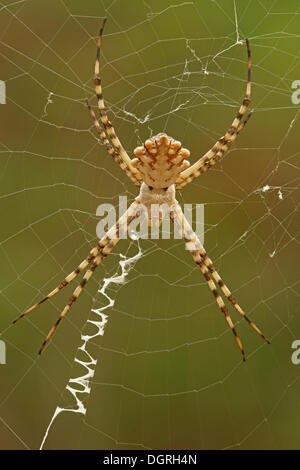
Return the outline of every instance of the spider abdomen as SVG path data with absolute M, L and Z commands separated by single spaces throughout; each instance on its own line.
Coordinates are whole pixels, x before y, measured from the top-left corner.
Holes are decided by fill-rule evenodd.
M 163 133 L 161 133 L 145 141 L 144 146 L 137 147 L 134 151 L 136 158 L 132 160 L 132 165 L 137 168 L 142 177 L 143 180 L 148 186 L 159 189 L 168 187 L 175 183 L 178 177 L 183 170 L 189 167 L 189 162 L 185 159 L 190 156 L 190 151 L 181 147 L 181 142 L 177 141 Z

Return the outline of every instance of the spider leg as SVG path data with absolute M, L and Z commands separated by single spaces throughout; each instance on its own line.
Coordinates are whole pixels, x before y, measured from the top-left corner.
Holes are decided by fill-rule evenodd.
M 13 322 L 14 323 L 21 319 L 47 300 L 51 298 L 67 285 L 81 272 L 90 264 L 97 255 L 104 247 L 108 240 L 105 240 L 98 243 L 90 252 L 89 256 L 79 264 L 77 268 L 73 271 L 62 281 L 61 281 L 59 285 L 45 297 L 18 316 Z
M 109 253 L 112 249 L 114 245 L 110 245 L 111 241 L 107 246 L 107 250 L 104 254 L 103 250 L 94 260 L 90 268 L 86 272 L 82 280 L 73 293 L 64 309 L 61 313 L 58 319 L 49 332 L 42 345 L 38 353 L 41 354 L 44 348 L 56 329 L 59 324 L 63 318 L 67 313 L 73 304 L 77 299 L 82 291 L 85 285 L 91 277 L 93 273 L 96 268 L 101 262 Z
M 116 225 L 112 227 L 102 240 L 107 242 L 99 254 L 95 257 L 93 262 L 90 267 L 86 272 L 82 280 L 73 293 L 68 302 L 55 323 L 49 332 L 42 345 L 39 351 L 40 355 L 61 321 L 68 312 L 73 304 L 79 296 L 96 269 L 105 257 L 109 254 L 120 239 L 120 227 L 124 230 L 124 226 L 127 229 L 129 225 L 134 219 L 138 217 L 139 213 L 138 209 L 139 201 L 135 200 L 124 214 L 123 214 Z
M 138 216 L 137 208 L 140 201 L 136 200 L 123 215 L 115 225 L 107 233 L 100 241 L 90 252 L 88 257 L 80 263 L 78 267 L 73 271 L 52 291 L 45 297 L 16 318 L 13 322 L 14 323 L 28 314 L 44 302 L 55 295 L 57 293 L 64 287 L 70 283 L 73 279 L 89 265 L 93 262 L 91 269 L 95 263 L 97 257 L 101 257 L 104 258 L 111 250 L 119 240 L 118 236 L 121 228 L 125 231 L 132 220 Z M 113 242 L 115 242 L 108 252 L 106 250 L 103 255 L 102 254 L 104 249 Z M 82 282 L 83 286 L 88 281 Z M 75 294 L 74 291 L 72 298 Z
M 236 301 L 231 292 L 222 279 L 216 270 L 211 260 L 208 256 L 204 248 L 201 243 L 197 238 L 191 228 L 190 232 L 186 231 L 186 237 L 193 243 L 197 243 L 198 247 L 198 251 L 203 261 L 206 266 L 226 297 L 256 332 L 261 336 L 263 340 L 269 344 L 270 342 L 263 334 L 260 330 L 246 314 Z
M 201 169 L 205 168 L 207 164 L 205 171 L 216 163 L 224 154 L 228 149 L 239 133 L 244 127 L 250 116 L 247 117 L 244 125 L 240 126 L 240 125 L 250 103 L 251 87 L 251 53 L 248 39 L 246 39 L 247 50 L 248 54 L 248 78 L 246 88 L 246 94 L 238 113 L 224 136 L 216 142 L 216 144 L 201 158 L 194 164 L 187 169 L 181 172 L 176 185 L 176 189 L 180 189 L 197 177 L 202 173 Z M 223 151 L 213 165 L 207 165 L 216 156 L 219 151 Z
M 207 267 L 203 263 L 199 254 L 197 251 L 190 251 L 193 257 L 195 262 L 200 268 L 207 282 L 210 289 L 213 294 L 220 309 L 225 316 L 226 320 L 234 335 L 237 342 L 243 358 L 243 361 L 245 361 L 245 353 L 241 342 L 235 328 L 227 309 L 222 298 L 217 291 L 216 286 L 214 282 L 210 276 Z
M 120 161 L 123 161 L 123 166 L 119 163 L 122 169 L 124 169 L 124 164 L 126 168 L 126 173 L 131 175 L 130 178 L 135 184 L 140 185 L 141 176 L 139 174 L 138 170 L 132 165 L 132 161 L 125 150 L 117 136 L 113 127 L 111 123 L 108 118 L 103 97 L 100 74 L 100 56 L 102 37 L 104 27 L 106 22 L 106 18 L 104 18 L 99 34 L 97 46 L 97 52 L 95 66 L 95 76 L 94 80 L 96 93 L 100 115 L 101 122 L 104 127 L 106 132 L 119 155 Z M 95 125 L 98 131 L 99 131 L 97 124 L 98 120 L 94 119 L 92 112 L 91 114 L 94 120 Z M 100 133 L 100 136 L 104 143 L 103 137 Z
M 192 255 L 196 263 L 200 268 L 206 279 L 210 288 L 213 293 L 220 308 L 224 314 L 228 323 L 236 337 L 237 341 L 240 347 L 240 342 L 239 340 L 230 317 L 226 308 L 216 289 L 216 286 L 211 278 L 211 275 L 215 280 L 226 297 L 251 326 L 262 338 L 265 342 L 270 343 L 268 339 L 264 336 L 260 330 L 244 312 L 238 304 L 228 288 L 224 283 L 214 267 L 212 262 L 208 256 L 205 250 L 197 236 L 193 231 L 186 219 L 178 202 L 174 207 L 170 215 L 170 216 L 173 221 L 180 229 L 183 237 L 186 243 L 186 246 Z M 227 315 L 223 309 L 223 305 L 225 307 Z M 243 353 L 241 346 L 240 348 Z
M 140 181 L 136 178 L 128 167 L 116 152 L 110 143 L 105 133 L 101 127 L 95 115 L 95 114 L 90 105 L 88 99 L 86 99 L 87 106 L 94 122 L 94 124 L 104 145 L 105 145 L 107 152 L 111 155 L 115 162 L 119 164 L 121 168 L 127 175 L 136 186 L 140 186 L 141 185 Z
M 227 133 L 219 142 L 221 146 L 218 146 L 219 150 L 211 157 L 206 160 L 203 160 L 202 164 L 198 168 L 196 176 L 201 174 L 205 172 L 210 168 L 215 165 L 220 160 L 236 139 L 238 135 L 244 128 L 251 116 L 253 112 L 250 112 L 245 119 L 239 126 L 232 136 L 227 141 L 226 138 Z M 176 189 L 181 189 L 194 179 L 194 178 L 189 177 L 183 181 L 179 180 L 176 184 Z

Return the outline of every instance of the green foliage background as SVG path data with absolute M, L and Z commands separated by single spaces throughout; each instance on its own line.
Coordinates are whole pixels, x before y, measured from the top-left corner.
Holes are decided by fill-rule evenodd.
M 72 407 L 74 401 L 64 390 L 69 378 L 83 373 L 73 360 L 92 310 L 106 303 L 98 291 L 101 280 L 117 270 L 120 253 L 135 255 L 138 246 L 123 240 L 99 269 L 41 357 L 37 357 L 38 348 L 74 289 L 73 284 L 16 326 L 10 325 L 14 317 L 49 292 L 82 260 L 95 243 L 96 209 L 101 202 L 118 202 L 119 195 L 127 195 L 131 201 L 138 191 L 101 147 L 83 99 L 88 96 L 95 107 L 93 76 L 97 33 L 104 15 L 108 17 L 103 45 L 102 79 L 107 106 L 117 132 L 128 152 L 150 135 L 163 131 L 182 141 L 191 151 L 191 162 L 204 153 L 227 130 L 245 94 L 247 64 L 246 49 L 236 41 L 250 38 L 253 61 L 253 117 L 223 162 L 185 188 L 177 197 L 181 203 L 205 203 L 205 247 L 225 282 L 229 285 L 241 305 L 272 341 L 268 347 L 231 308 L 231 313 L 246 350 L 247 360 L 244 365 L 234 340 L 200 272 L 180 241 L 141 241 L 145 255 L 130 272 L 127 283 L 109 292 L 115 299 L 104 334 L 88 347 L 98 361 L 90 395 L 86 397 L 87 415 L 61 414 L 51 429 L 44 448 L 168 449 L 189 448 L 299 448 L 299 366 L 291 364 L 292 342 L 300 336 L 299 303 L 299 107 L 291 102 L 292 82 L 300 78 L 299 46 L 300 8 L 297 0 L 201 1 L 159 0 L 102 1 L 56 0 L 0 1 L 0 78 L 6 82 L 7 104 L 0 106 L 0 208 L 1 214 L 0 329 L 7 348 L 7 365 L 0 365 L 0 448 L 38 448 L 56 406 Z

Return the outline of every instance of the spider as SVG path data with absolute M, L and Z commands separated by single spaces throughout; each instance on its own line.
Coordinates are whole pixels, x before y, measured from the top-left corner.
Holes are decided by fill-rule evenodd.
M 24 317 L 44 302 L 52 297 L 68 284 L 81 272 L 86 269 L 83 279 L 76 288 L 56 322 L 49 332 L 39 350 L 40 354 L 58 326 L 80 294 L 98 266 L 110 253 L 120 239 L 120 230 L 127 230 L 131 222 L 139 216 L 142 211 L 151 212 L 151 207 L 155 204 L 167 206 L 170 218 L 175 225 L 180 229 L 182 237 L 195 262 L 199 266 L 218 305 L 232 331 L 245 362 L 245 352 L 223 299 L 217 290 L 216 283 L 224 295 L 240 314 L 262 338 L 266 343 L 270 342 L 243 311 L 215 269 L 204 248 L 188 223 L 179 204 L 175 198 L 175 189 L 181 189 L 197 177 L 205 172 L 219 161 L 230 147 L 249 120 L 251 113 L 243 120 L 250 102 L 251 82 L 251 55 L 249 42 L 246 38 L 248 58 L 248 78 L 246 88 L 246 94 L 238 113 L 224 136 L 203 156 L 191 166 L 187 159 L 190 155 L 190 151 L 182 147 L 181 142 L 175 140 L 164 133 L 159 134 L 146 140 L 143 146 L 136 147 L 134 151 L 135 159 L 130 158 L 119 140 L 111 123 L 108 118 L 103 98 L 100 75 L 100 54 L 103 30 L 106 22 L 104 17 L 98 38 L 94 80 L 101 125 L 86 98 L 87 106 L 101 140 L 109 153 L 136 186 L 140 187 L 140 192 L 134 201 L 116 223 L 90 252 L 88 256 L 52 291 L 45 297 L 16 318 L 13 323 Z M 157 223 L 161 224 L 161 216 Z M 149 224 L 151 226 L 151 215 Z

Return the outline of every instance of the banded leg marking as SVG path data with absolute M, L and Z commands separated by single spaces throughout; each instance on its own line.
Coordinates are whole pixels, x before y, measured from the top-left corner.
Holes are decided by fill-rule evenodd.
M 170 215 L 173 221 L 175 217 L 175 221 L 180 229 L 188 250 L 190 251 L 195 261 L 200 267 L 204 264 L 206 268 L 206 272 L 205 276 L 207 281 L 208 281 L 207 273 L 213 277 L 225 296 L 235 308 L 258 334 L 259 334 L 266 343 L 271 343 L 263 334 L 260 330 L 245 313 L 241 307 L 238 304 L 232 294 L 215 269 L 211 260 L 208 256 L 205 250 L 197 236 L 193 231 L 186 219 L 178 202 L 174 207 L 174 212 L 175 216 Z M 213 286 L 212 282 L 208 282 L 210 289 L 212 290 Z M 221 304 L 217 301 L 220 308 L 221 308 Z M 201 269 L 203 273 L 203 275 L 205 270 Z
M 86 272 L 81 282 L 76 288 L 73 293 L 64 309 L 60 315 L 58 319 L 49 332 L 42 345 L 38 353 L 41 354 L 44 348 L 51 337 L 55 331 L 57 327 L 61 321 L 69 311 L 72 305 L 77 299 L 81 293 L 83 289 L 92 276 L 95 270 L 106 256 L 109 254 L 120 239 L 119 237 L 120 231 L 120 226 L 126 226 L 126 231 L 129 225 L 139 214 L 138 209 L 139 203 L 136 199 L 131 205 L 127 211 L 121 217 L 116 225 L 112 227 L 104 238 L 104 240 L 109 240 L 99 254 L 95 257 L 93 262 L 90 268 Z
M 242 355 L 244 362 L 245 360 L 245 353 L 241 342 L 235 328 L 227 309 L 222 298 L 219 294 L 217 290 L 216 286 L 210 275 L 207 267 L 204 263 L 198 251 L 192 249 L 187 246 L 195 262 L 200 268 L 215 299 L 221 311 L 224 315 L 227 322 L 232 331 Z M 175 210 L 170 212 L 171 221 L 181 229 L 182 227 L 183 220 L 178 217 L 178 212 L 175 208 Z M 185 242 L 190 244 L 190 239 Z M 182 237 L 186 240 L 186 234 Z
M 205 172 L 210 168 L 218 163 L 218 162 L 236 139 L 238 135 L 243 129 L 252 115 L 251 111 L 240 125 L 236 131 L 227 140 L 227 134 L 230 135 L 228 132 L 223 138 L 219 140 L 220 145 L 218 145 L 218 151 L 210 158 L 203 162 L 201 166 L 197 170 L 194 177 L 190 176 L 185 180 L 176 184 L 176 189 L 181 189 L 184 187 L 196 177 Z
M 18 316 L 13 322 L 14 323 L 28 314 L 40 305 L 52 297 L 71 282 L 75 277 L 87 267 L 104 247 L 108 241 L 105 239 L 97 244 L 90 252 L 89 256 L 79 264 L 77 268 L 73 271 L 62 281 L 61 281 L 59 285 L 45 297 L 41 300 L 32 306 L 23 313 Z
M 137 169 L 132 166 L 131 160 L 118 138 L 112 125 L 108 118 L 106 111 L 101 84 L 100 71 L 100 57 L 102 37 L 104 27 L 106 22 L 106 18 L 104 18 L 99 34 L 97 46 L 97 52 L 95 66 L 95 76 L 94 80 L 97 99 L 101 122 L 104 127 L 107 134 L 111 140 L 121 159 L 126 166 L 127 167 L 127 171 L 131 173 L 131 179 L 134 180 L 139 181 L 139 174 Z
M 222 298 L 217 291 L 216 286 L 214 282 L 210 276 L 207 268 L 202 261 L 201 257 L 197 251 L 189 251 L 193 257 L 195 262 L 200 268 L 208 284 L 210 289 L 213 294 L 220 309 L 225 316 L 226 320 L 234 335 L 237 342 L 243 358 L 243 361 L 245 361 L 245 353 L 241 342 L 235 328 L 230 316 Z
M 250 117 L 251 113 L 247 117 L 244 123 L 240 125 L 250 103 L 251 87 L 251 53 L 248 39 L 246 39 L 248 58 L 248 76 L 246 88 L 246 95 L 238 112 L 234 120 L 225 135 L 201 158 L 197 162 L 187 169 L 183 171 L 178 179 L 176 186 L 176 189 L 182 189 L 187 184 L 197 177 L 203 172 L 202 169 L 205 171 L 215 164 L 225 153 L 243 128 Z M 217 159 L 214 157 L 220 152 Z M 215 163 L 208 164 L 212 161 Z
M 86 99 L 87 106 L 89 110 L 91 116 L 93 120 L 95 126 L 99 134 L 100 138 L 105 146 L 107 151 L 112 157 L 116 163 L 118 163 L 121 168 L 127 175 L 135 185 L 140 186 L 141 184 L 139 180 L 133 175 L 131 171 L 121 158 L 116 152 L 110 143 L 105 133 L 101 127 L 95 115 L 95 114 L 90 105 L 88 99 Z
M 54 332 L 61 320 L 66 314 L 72 305 L 77 299 L 85 285 L 88 281 L 96 268 L 100 263 L 110 252 L 119 240 L 120 228 L 122 229 L 124 234 L 127 230 L 129 225 L 139 214 L 138 208 L 140 203 L 137 198 L 119 220 L 90 252 L 88 257 L 80 263 L 80 265 L 73 271 L 52 291 L 45 297 L 16 318 L 13 322 L 14 323 L 28 314 L 48 299 L 52 297 L 68 284 L 81 272 L 89 265 L 91 264 L 91 266 L 86 272 L 81 282 L 74 291 L 72 296 L 55 324 L 50 331 L 39 352 L 40 354 Z

